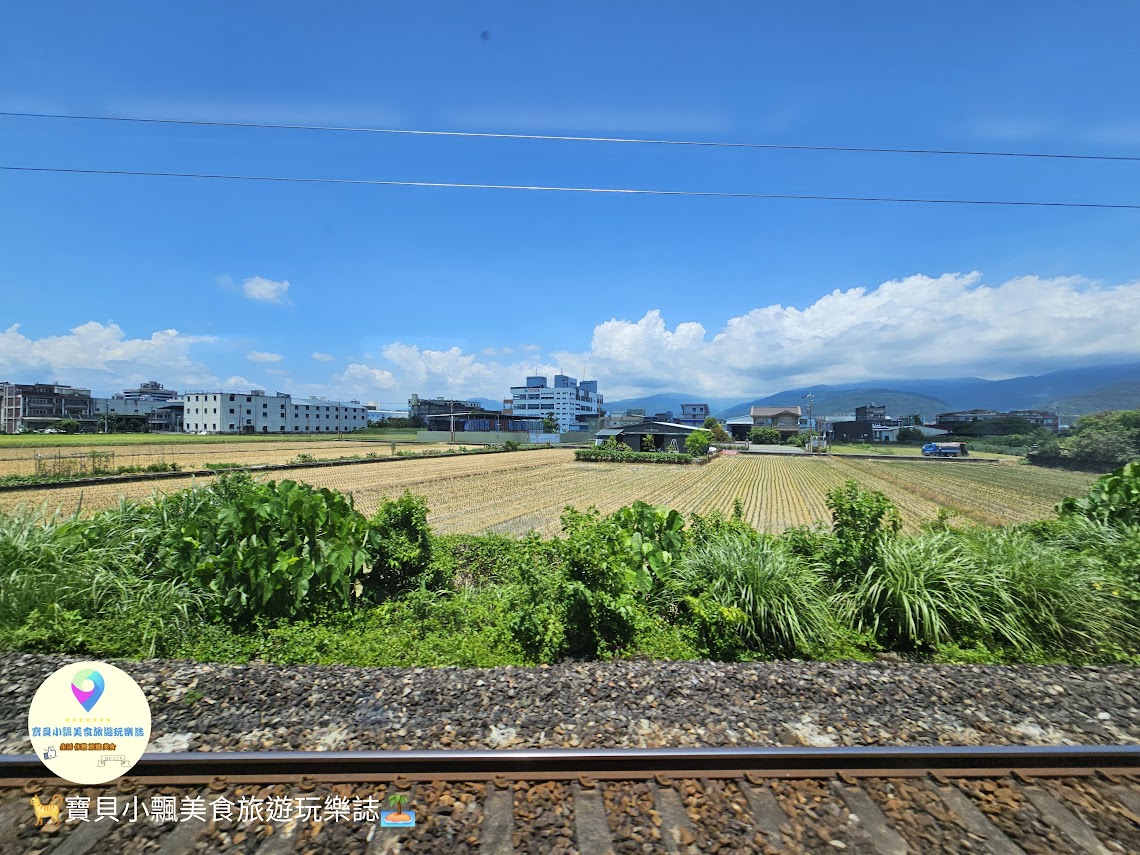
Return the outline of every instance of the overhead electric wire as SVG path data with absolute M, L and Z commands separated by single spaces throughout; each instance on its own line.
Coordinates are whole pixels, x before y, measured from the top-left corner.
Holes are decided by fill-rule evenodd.
M 496 132 L 452 131 L 417 129 L 254 122 L 242 122 L 144 117 L 0 111 L 0 117 L 179 125 L 214 127 L 245 128 L 446 137 L 633 144 L 647 145 L 827 152 L 927 155 L 1131 162 L 1140 162 L 1140 156 L 1078 154 L 1070 153 L 910 148 L 764 143 L 585 136 Z
M 642 188 L 614 188 L 538 185 L 528 185 L 426 181 L 280 176 L 263 176 L 234 174 L 44 167 L 0 165 L 0 171 L 35 173 L 178 178 L 264 182 L 462 189 L 581 193 L 719 198 L 933 204 L 1139 210 L 1140 204 L 1022 200 L 898 197 L 711 191 L 694 191 Z

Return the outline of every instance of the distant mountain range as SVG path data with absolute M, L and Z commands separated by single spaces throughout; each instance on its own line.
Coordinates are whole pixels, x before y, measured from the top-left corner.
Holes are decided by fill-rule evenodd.
M 918 413 L 930 420 L 939 412 L 980 408 L 1004 411 L 1015 409 L 1043 409 L 1057 412 L 1064 422 L 1080 415 L 1106 409 L 1140 409 L 1140 362 L 1059 370 L 1047 374 L 988 381 L 977 377 L 906 379 L 897 378 L 791 389 L 750 401 L 739 402 L 730 398 L 711 398 L 696 394 L 677 392 L 662 393 L 646 397 L 605 402 L 606 410 L 644 408 L 649 414 L 670 409 L 679 416 L 681 403 L 708 403 L 713 413 L 722 419 L 747 414 L 751 406 L 802 406 L 806 413 L 808 402 L 801 397 L 810 391 L 814 393 L 814 411 L 821 415 L 851 414 L 857 406 L 870 403 L 883 404 L 891 416 L 903 416 Z

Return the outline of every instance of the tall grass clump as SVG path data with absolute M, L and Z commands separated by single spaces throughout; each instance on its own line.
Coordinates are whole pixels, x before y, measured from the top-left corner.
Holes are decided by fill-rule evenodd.
M 730 533 L 705 540 L 683 557 L 671 571 L 670 587 L 680 606 L 692 616 L 708 655 L 731 659 L 747 652 L 781 656 L 806 656 L 826 646 L 834 625 L 829 611 L 826 590 L 818 572 L 777 542 L 744 537 Z
M 85 652 L 102 655 L 153 656 L 174 649 L 199 620 L 208 596 L 176 581 L 150 575 L 147 564 L 148 538 L 145 516 L 136 505 L 125 504 L 87 520 L 69 519 L 28 508 L 0 516 L 0 648 L 48 652 Z
M 931 650 L 944 643 L 966 639 L 1026 646 L 1029 639 L 1017 621 L 1012 592 L 998 565 L 980 565 L 971 559 L 955 532 L 930 532 L 911 538 L 898 538 L 879 544 L 877 557 L 850 586 L 840 587 L 833 600 L 840 618 L 857 630 L 868 632 L 887 649 L 906 651 Z
M 1019 635 L 1008 640 L 1021 652 L 1036 648 L 1048 653 L 1064 655 L 1095 653 L 1110 648 L 1126 646 L 1137 639 L 1135 623 L 1130 618 L 1124 595 L 1129 590 L 1115 571 L 1094 553 L 1066 550 L 1064 541 L 1041 541 L 1024 530 L 1013 528 L 977 528 L 961 534 L 965 552 L 978 577 L 1002 577 L 1012 617 L 1019 628 Z M 1091 548 L 1091 525 L 1087 521 L 1069 529 L 1069 536 Z M 1117 539 L 1117 533 L 1104 526 L 1100 533 L 1111 543 Z

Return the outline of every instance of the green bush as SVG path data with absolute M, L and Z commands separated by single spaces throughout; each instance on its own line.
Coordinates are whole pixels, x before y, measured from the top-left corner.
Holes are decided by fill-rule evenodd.
M 1084 497 L 1064 499 L 1058 506 L 1060 516 L 1082 516 L 1098 521 L 1120 525 L 1140 525 L 1140 462 L 1132 462 L 1097 480 Z
M 427 520 L 428 508 L 424 499 L 406 491 L 398 500 L 383 500 L 369 522 L 366 541 L 370 565 L 364 567 L 361 590 L 379 599 L 385 599 L 405 593 L 422 582 L 429 587 L 438 588 L 447 583 L 443 576 L 420 578 L 431 566 L 432 548 L 431 535 Z
M 702 429 L 699 429 L 692 432 L 685 440 L 684 446 L 687 453 L 693 456 L 701 456 L 707 453 L 713 437 L 710 432 Z
M 828 492 L 826 501 L 832 515 L 832 530 L 834 537 L 831 541 L 832 551 L 828 559 L 834 578 L 839 581 L 852 582 L 861 578 L 873 563 L 881 546 L 896 536 L 901 527 L 901 521 L 896 508 L 885 495 L 877 491 L 863 491 L 855 480 L 848 480 L 843 486 Z
M 575 459 L 579 461 L 594 462 L 617 462 L 671 464 L 690 464 L 693 460 L 693 455 L 685 453 L 638 452 L 607 449 L 603 447 L 599 447 L 580 449 L 575 450 Z
M 754 444 L 777 445 L 781 444 L 781 435 L 778 429 L 770 427 L 753 427 L 748 434 L 749 442 Z

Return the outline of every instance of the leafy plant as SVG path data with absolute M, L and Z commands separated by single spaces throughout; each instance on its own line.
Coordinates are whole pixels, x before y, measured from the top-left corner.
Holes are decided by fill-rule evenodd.
M 707 453 L 712 440 L 712 434 L 708 431 L 699 429 L 692 432 L 685 440 L 685 449 L 688 454 L 695 456 L 700 456 Z
M 754 444 L 777 445 L 781 443 L 781 435 L 778 429 L 771 427 L 754 427 L 749 430 L 748 436 L 749 442 Z
M 843 486 L 828 492 L 826 501 L 832 515 L 833 549 L 829 558 L 835 579 L 851 581 L 862 577 L 875 559 L 882 544 L 893 538 L 901 529 L 901 520 L 895 507 L 885 495 L 877 491 L 863 491 L 855 480 L 848 480 Z
M 1062 517 L 1078 515 L 1102 522 L 1124 525 L 1140 525 L 1140 462 L 1132 462 L 1097 480 L 1084 497 L 1064 499 L 1058 506 L 1058 512 Z

